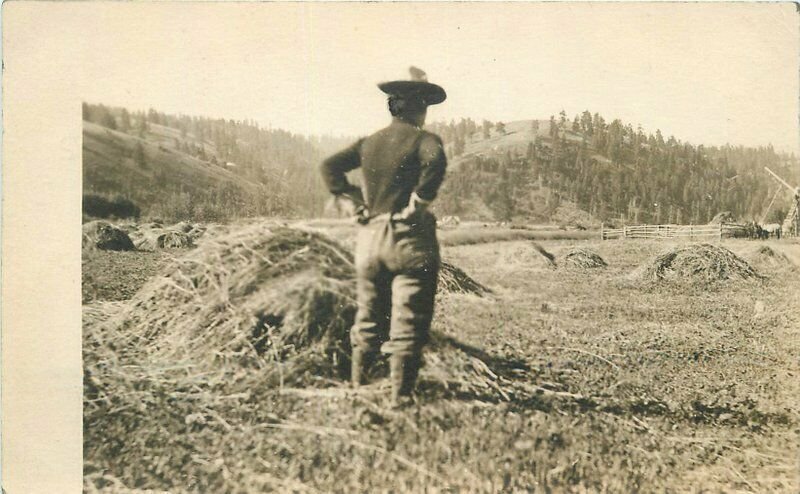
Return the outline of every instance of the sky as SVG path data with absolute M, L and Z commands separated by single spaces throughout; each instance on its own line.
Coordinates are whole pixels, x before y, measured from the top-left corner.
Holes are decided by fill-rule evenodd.
M 548 117 L 564 109 L 570 117 L 586 109 L 645 129 L 697 144 L 773 145 L 780 150 L 800 152 L 799 97 L 800 26 L 794 4 L 672 3 L 385 3 L 111 3 L 87 2 L 70 5 L 72 15 L 62 21 L 57 33 L 74 43 L 75 68 L 85 75 L 80 89 L 86 101 L 173 113 L 256 120 L 261 124 L 306 134 L 366 135 L 388 123 L 384 96 L 376 87 L 377 82 L 408 77 L 408 66 L 417 65 L 448 92 L 448 101 L 429 110 L 429 121 L 467 118 L 501 121 Z

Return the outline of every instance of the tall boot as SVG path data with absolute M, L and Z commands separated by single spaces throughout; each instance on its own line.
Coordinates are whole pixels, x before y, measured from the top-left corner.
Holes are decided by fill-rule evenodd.
M 392 400 L 394 406 L 401 407 L 413 402 L 412 396 L 418 375 L 420 360 L 419 356 L 415 355 L 392 355 L 390 358 L 390 375 L 392 386 Z
M 361 349 L 353 348 L 351 356 L 351 383 L 354 388 L 366 384 L 367 379 L 366 377 L 371 363 L 373 359 L 373 355 Z

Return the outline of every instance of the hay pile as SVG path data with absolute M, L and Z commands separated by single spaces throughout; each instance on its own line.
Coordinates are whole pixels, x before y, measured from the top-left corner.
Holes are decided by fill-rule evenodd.
M 734 221 L 734 217 L 730 211 L 721 211 L 714 216 L 708 223 L 710 225 L 716 225 L 725 223 L 729 223 Z
M 143 287 L 128 305 L 100 323 L 96 316 L 86 320 L 86 347 L 98 349 L 94 356 L 87 354 L 86 367 L 102 367 L 99 346 L 112 341 L 116 356 L 124 354 L 151 367 L 171 366 L 178 362 L 214 372 L 222 365 L 261 369 L 261 383 L 268 386 L 280 383 L 308 384 L 308 374 L 335 378 L 346 371 L 349 354 L 349 329 L 356 311 L 353 256 L 334 241 L 318 233 L 281 226 L 253 225 L 204 242 L 201 246 L 175 261 L 164 274 Z M 458 269 L 449 265 L 442 271 L 445 290 L 486 292 L 485 288 Z M 454 384 L 495 378 L 475 372 L 468 357 L 463 358 L 469 363 L 472 376 L 458 375 L 453 377 Z M 91 373 L 96 376 L 104 374 L 99 368 Z
M 206 228 L 198 224 L 191 224 L 187 222 L 182 222 L 165 228 L 159 223 L 152 223 L 144 224 L 134 230 L 130 234 L 138 250 L 152 251 L 166 249 L 178 249 L 194 247 L 197 240 L 205 234 Z
M 543 267 L 549 269 L 556 269 L 556 259 L 554 255 L 549 252 L 536 242 L 526 242 L 510 248 L 503 248 L 495 261 L 495 266 L 499 269 L 507 269 L 514 270 L 518 269 L 522 266 L 527 268 L 532 267 Z
M 491 290 L 475 280 L 462 270 L 456 266 L 447 262 L 442 261 L 439 274 L 438 285 L 438 291 L 443 292 L 473 294 L 481 296 L 490 294 Z
M 591 250 L 583 248 L 576 248 L 569 251 L 564 258 L 564 262 L 567 266 L 584 269 L 589 268 L 600 268 L 607 267 L 607 264 L 601 256 Z
M 127 251 L 134 250 L 135 247 L 131 239 L 126 232 L 116 227 L 107 222 L 98 220 L 84 224 L 82 228 L 82 247 L 89 249 L 111 250 L 118 251 Z
M 746 256 L 750 263 L 761 268 L 768 269 L 794 269 L 795 267 L 794 263 L 784 254 L 766 245 L 762 245 L 754 249 Z
M 708 283 L 729 280 L 738 280 L 760 279 L 764 277 L 756 272 L 750 264 L 729 250 L 719 246 L 708 244 L 692 244 L 667 251 L 642 266 L 633 273 L 631 277 L 644 281 L 660 281 L 665 280 Z

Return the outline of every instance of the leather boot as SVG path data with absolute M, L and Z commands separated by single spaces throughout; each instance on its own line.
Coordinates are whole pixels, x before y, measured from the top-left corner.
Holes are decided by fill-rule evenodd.
M 409 404 L 413 402 L 412 396 L 415 386 L 419 370 L 419 365 L 420 361 L 419 356 L 397 355 L 392 355 L 390 359 L 390 375 L 392 386 L 392 399 L 394 407 L 401 407 Z
M 372 355 L 360 349 L 353 349 L 351 356 L 351 383 L 354 388 L 367 384 L 366 380 L 367 372 L 372 360 Z

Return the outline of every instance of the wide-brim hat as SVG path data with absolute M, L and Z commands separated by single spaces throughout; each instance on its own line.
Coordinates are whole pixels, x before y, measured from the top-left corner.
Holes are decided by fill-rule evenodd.
M 420 69 L 412 66 L 408 69 L 411 76 L 410 80 L 398 80 L 380 83 L 377 86 L 385 93 L 392 96 L 407 97 L 411 97 L 418 99 L 426 105 L 433 105 L 441 103 L 445 100 L 447 96 L 445 91 L 441 86 L 428 82 L 426 73 Z

